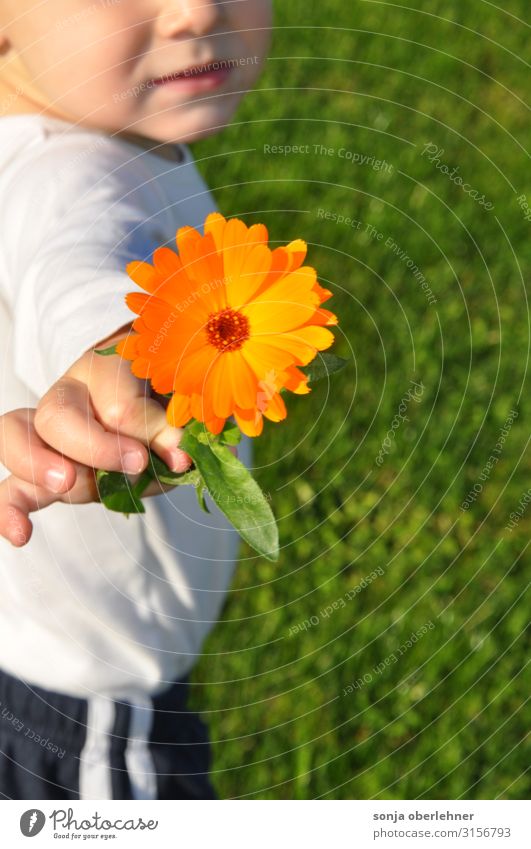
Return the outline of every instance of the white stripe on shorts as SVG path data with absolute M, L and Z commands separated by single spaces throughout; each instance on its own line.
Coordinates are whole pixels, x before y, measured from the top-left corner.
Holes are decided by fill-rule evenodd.
M 157 792 L 156 771 L 148 743 L 153 721 L 153 703 L 147 694 L 136 693 L 133 697 L 127 697 L 131 707 L 131 714 L 129 735 L 125 751 L 125 760 L 134 799 L 157 799 Z
M 112 792 L 110 754 L 111 735 L 115 718 L 115 703 L 109 698 L 95 697 L 87 699 L 87 716 L 86 739 L 80 754 L 79 775 L 79 799 L 84 800 L 95 800 L 112 799 Z

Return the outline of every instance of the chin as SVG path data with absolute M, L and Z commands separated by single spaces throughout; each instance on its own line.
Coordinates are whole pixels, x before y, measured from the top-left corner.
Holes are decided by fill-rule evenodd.
M 136 123 L 136 131 L 163 143 L 191 143 L 220 132 L 231 123 L 242 95 L 230 95 L 230 105 L 225 97 L 225 103 L 218 106 L 198 103 L 196 107 L 187 106 L 185 115 L 178 107 L 152 119 Z

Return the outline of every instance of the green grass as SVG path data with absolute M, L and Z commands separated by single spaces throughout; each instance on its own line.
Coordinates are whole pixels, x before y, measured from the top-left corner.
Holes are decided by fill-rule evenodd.
M 222 212 L 267 224 L 274 245 L 302 236 L 309 243 L 308 261 L 335 295 L 329 305 L 341 317 L 334 351 L 353 360 L 345 372 L 307 397 L 290 396 L 287 422 L 268 425 L 255 445 L 258 477 L 278 518 L 283 549 L 277 565 L 255 557 L 245 546 L 229 600 L 194 672 L 193 701 L 210 725 L 213 742 L 213 779 L 221 797 L 278 798 L 523 798 L 527 793 L 524 750 L 526 685 L 524 641 L 531 507 L 511 533 L 504 528 L 531 483 L 529 455 L 529 316 L 524 284 L 530 269 L 530 225 L 515 199 L 525 192 L 531 205 L 527 109 L 529 28 L 510 15 L 525 19 L 529 0 L 509 0 L 505 3 L 405 0 L 402 4 L 330 0 L 321 4 L 278 2 L 272 54 L 257 88 L 243 100 L 232 127 L 192 147 Z M 380 468 L 374 461 L 413 378 L 425 387 L 418 403 L 411 402 Z M 429 142 L 445 150 L 439 159 L 495 207 L 490 212 L 470 197 L 421 152 Z M 469 511 L 459 509 L 493 453 L 497 459 Z M 340 148 L 387 162 L 393 168 L 377 170 L 339 157 Z M 264 153 L 264 145 L 309 144 L 310 153 L 281 156 Z M 432 304 L 406 264 L 408 257 L 421 269 L 437 301 Z M 318 217 L 319 208 L 361 221 L 358 229 Z M 427 622 L 434 625 L 397 658 L 399 647 Z M 497 454 L 499 435 L 512 408 L 519 413 Z M 345 595 L 376 569 L 376 578 L 357 594 Z M 385 243 L 390 238 L 406 253 L 402 261 Z M 304 631 L 294 627 L 313 616 L 319 620 Z M 343 696 L 344 688 L 366 676 L 362 685 Z M 314 144 L 333 149 L 332 155 L 314 153 Z

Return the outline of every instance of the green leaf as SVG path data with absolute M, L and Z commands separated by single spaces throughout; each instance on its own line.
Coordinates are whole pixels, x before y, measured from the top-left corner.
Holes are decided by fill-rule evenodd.
M 278 531 L 273 513 L 263 493 L 244 465 L 234 456 L 228 446 L 239 443 L 242 433 L 233 425 L 227 425 L 220 435 L 210 435 L 202 422 L 194 421 L 185 427 L 180 445 L 192 458 L 195 467 L 184 473 L 173 473 L 158 456 L 149 451 L 149 464 L 134 484 L 124 473 L 97 470 L 96 479 L 101 501 L 109 509 L 127 514 L 146 512 L 140 497 L 151 480 L 157 479 L 161 483 L 171 485 L 194 484 L 199 505 L 204 512 L 210 513 L 205 498 L 205 489 L 243 538 L 260 554 L 271 560 L 277 560 L 279 552 Z
M 209 445 L 215 441 L 218 442 L 218 436 L 210 433 L 204 429 L 198 434 L 195 437 L 199 442 L 205 445 Z
M 342 370 L 349 361 L 330 353 L 325 352 L 318 354 L 310 364 L 304 367 L 299 367 L 301 371 L 307 375 L 310 383 L 314 383 L 319 380 L 326 378 L 331 374 Z
M 134 486 L 124 473 L 98 470 L 96 474 L 96 481 L 100 498 L 105 507 L 111 510 L 128 514 L 133 513 L 144 513 L 145 509 L 140 497 L 143 490 L 149 482 L 149 477 L 144 485 L 143 474 Z
M 108 509 L 126 514 L 133 513 L 144 513 L 145 509 L 141 500 L 142 494 L 152 480 L 157 480 L 161 483 L 172 486 L 190 484 L 197 487 L 202 481 L 200 473 L 197 469 L 192 469 L 186 472 L 178 473 L 171 471 L 163 461 L 155 454 L 149 452 L 149 464 L 134 484 L 125 473 L 98 470 L 96 474 L 96 480 L 101 501 Z
M 219 436 L 220 442 L 223 444 L 228 445 L 235 446 L 239 444 L 241 440 L 242 434 L 238 427 L 231 423 L 226 423 L 224 427 Z
M 208 443 L 218 438 L 205 429 L 204 423 L 194 419 L 193 419 L 184 427 L 184 432 L 190 434 L 197 440 L 201 442 Z M 183 447 L 181 443 L 179 447 Z
M 149 452 L 149 461 L 146 470 L 151 470 L 153 479 L 157 479 L 162 483 L 169 485 L 182 485 L 191 484 L 195 486 L 199 483 L 201 477 L 199 472 L 193 468 L 185 472 L 180 473 L 174 472 L 153 452 Z
M 200 507 L 205 513 L 210 514 L 210 511 L 206 503 L 205 498 L 205 494 L 204 496 L 205 490 L 204 481 L 201 479 L 200 483 L 196 487 L 196 493 L 198 502 Z
M 116 354 L 116 345 L 111 346 L 104 349 L 94 349 L 94 352 L 102 356 L 109 356 L 115 354 Z
M 274 561 L 278 559 L 279 552 L 278 533 L 276 522 L 270 507 L 262 491 L 247 469 L 232 453 L 226 445 L 222 445 L 215 438 L 207 445 L 200 441 L 198 437 L 205 429 L 203 423 L 195 422 L 185 428 L 180 447 L 190 455 L 201 474 L 212 499 L 233 525 L 244 540 L 259 553 L 268 559 Z

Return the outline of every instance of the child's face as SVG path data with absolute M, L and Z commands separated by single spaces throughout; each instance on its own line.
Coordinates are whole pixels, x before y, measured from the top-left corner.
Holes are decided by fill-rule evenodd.
M 0 7 L 0 33 L 19 56 L 33 82 L 56 113 L 78 123 L 112 131 L 125 131 L 167 142 L 192 141 L 219 129 L 229 122 L 241 98 L 258 77 L 269 46 L 271 22 L 271 0 L 97 0 L 2 0 Z M 191 68 L 217 62 L 218 70 L 209 76 L 192 75 Z M 181 81 L 168 82 L 167 78 L 178 72 L 186 72 Z M 165 80 L 163 84 L 154 83 L 157 78 Z

